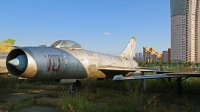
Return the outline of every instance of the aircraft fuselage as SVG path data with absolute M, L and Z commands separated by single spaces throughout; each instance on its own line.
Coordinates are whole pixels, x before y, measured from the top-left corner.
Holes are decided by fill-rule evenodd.
M 82 49 L 62 49 L 51 47 L 23 47 L 21 48 L 12 50 L 9 54 L 7 58 L 6 63 L 7 68 L 11 74 L 16 76 L 28 78 L 41 79 L 71 79 L 92 78 L 103 78 L 120 74 L 120 72 L 104 72 L 98 69 L 101 68 L 99 67 L 106 66 L 122 67 L 131 68 L 135 68 L 137 65 L 138 67 L 137 62 L 131 59 L 127 59 L 119 56 L 114 56 L 90 51 Z M 21 55 L 25 55 L 25 59 L 27 63 L 24 63 L 24 69 L 20 70 L 7 62 Z M 128 72 L 127 73 L 122 75 L 126 75 Z

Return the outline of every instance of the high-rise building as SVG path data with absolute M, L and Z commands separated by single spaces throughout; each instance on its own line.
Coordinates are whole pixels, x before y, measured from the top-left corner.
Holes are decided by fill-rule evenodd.
M 200 3 L 199 5 L 200 0 L 170 0 L 171 14 L 171 60 L 173 61 L 177 61 L 196 62 L 200 62 L 200 17 L 200 10 L 199 12 Z
M 135 57 L 133 59 L 138 62 L 143 61 L 143 56 L 142 52 L 138 53 L 135 53 Z
M 171 48 L 168 48 L 168 62 L 172 61 L 171 60 Z
M 168 62 L 168 51 L 163 51 L 162 55 L 163 55 L 162 59 L 163 57 L 163 62 Z
M 169 47 L 168 50 L 162 52 L 162 58 L 163 62 L 170 62 L 171 60 L 171 49 Z

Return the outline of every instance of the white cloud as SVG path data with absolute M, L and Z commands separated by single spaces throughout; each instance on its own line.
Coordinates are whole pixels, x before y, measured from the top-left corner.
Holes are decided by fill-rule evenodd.
M 104 32 L 103 35 L 109 36 L 111 34 L 108 32 Z

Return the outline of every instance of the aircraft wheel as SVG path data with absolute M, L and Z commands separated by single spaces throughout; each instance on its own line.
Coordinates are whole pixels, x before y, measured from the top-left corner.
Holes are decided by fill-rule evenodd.
M 60 79 L 55 79 L 54 82 L 56 83 L 60 83 Z
M 97 78 L 97 81 L 101 81 L 105 79 L 103 78 Z
M 81 82 L 78 80 L 77 79 L 75 83 L 73 83 L 74 88 L 76 89 L 80 89 L 81 87 Z

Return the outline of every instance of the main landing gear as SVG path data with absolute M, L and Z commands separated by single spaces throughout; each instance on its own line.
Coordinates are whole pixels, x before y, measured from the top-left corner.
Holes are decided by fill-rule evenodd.
M 77 81 L 73 83 L 70 83 L 68 92 L 70 95 L 74 95 L 76 91 L 80 89 L 81 87 L 81 82 L 79 80 L 75 80 Z
M 183 79 L 181 78 L 183 77 L 180 77 L 176 78 L 176 93 L 177 95 L 181 95 L 183 91 L 182 82 L 183 81 L 188 78 L 189 77 L 187 77 Z M 140 89 L 143 93 L 144 92 L 147 90 L 147 85 L 145 79 L 142 79 L 141 82 Z M 171 82 L 171 78 L 167 78 L 169 79 L 167 80 Z
M 182 77 L 178 77 L 176 81 L 177 85 L 177 95 L 181 95 L 183 91 L 182 83 L 180 83 L 189 77 L 184 78 L 183 80 Z
M 145 79 L 141 79 L 140 90 L 142 92 L 146 92 L 147 88 L 146 80 Z

